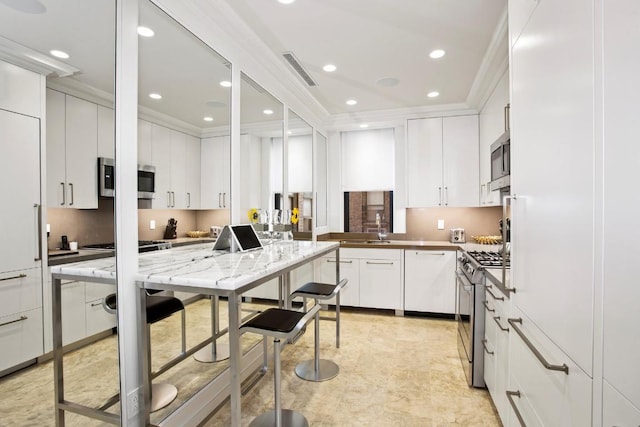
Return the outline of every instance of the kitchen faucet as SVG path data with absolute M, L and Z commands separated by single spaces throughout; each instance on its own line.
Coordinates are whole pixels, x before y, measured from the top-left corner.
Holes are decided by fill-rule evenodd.
M 381 229 L 381 216 L 379 212 L 376 212 L 376 219 L 375 221 L 377 226 L 378 232 L 377 231 L 378 237 L 378 239 L 381 240 L 381 241 L 386 239 L 388 234 L 386 232 L 382 232 Z

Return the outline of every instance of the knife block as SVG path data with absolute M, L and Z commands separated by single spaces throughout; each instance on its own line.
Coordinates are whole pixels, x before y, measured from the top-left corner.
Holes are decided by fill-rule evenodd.
M 177 226 L 167 225 L 165 229 L 165 231 L 163 239 L 176 239 L 177 237 Z

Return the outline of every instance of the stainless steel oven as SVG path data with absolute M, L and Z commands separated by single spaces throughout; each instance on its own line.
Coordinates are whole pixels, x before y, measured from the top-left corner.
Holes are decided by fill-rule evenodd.
M 115 191 L 115 163 L 113 159 L 105 158 L 98 158 L 99 184 L 99 195 L 102 197 L 114 197 Z M 150 165 L 140 165 L 139 163 L 137 174 L 138 199 L 153 199 L 155 196 L 155 167 Z
M 485 279 L 482 267 L 473 260 L 467 253 L 463 252 L 458 258 L 456 274 L 456 317 L 458 336 L 458 351 L 465 374 L 469 385 L 476 387 L 485 387 L 483 370 L 484 360 L 483 348 L 481 342 L 484 336 L 484 313 L 481 309 L 485 291 Z

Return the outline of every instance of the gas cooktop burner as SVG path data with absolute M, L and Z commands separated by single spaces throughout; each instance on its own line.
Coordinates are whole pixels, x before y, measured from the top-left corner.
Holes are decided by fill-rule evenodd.
M 470 251 L 466 253 L 476 261 L 479 265 L 487 267 L 495 267 L 497 268 L 502 267 L 503 259 L 502 253 L 498 252 L 474 251 Z M 510 260 L 508 256 L 506 259 L 506 266 L 509 267 L 510 265 Z

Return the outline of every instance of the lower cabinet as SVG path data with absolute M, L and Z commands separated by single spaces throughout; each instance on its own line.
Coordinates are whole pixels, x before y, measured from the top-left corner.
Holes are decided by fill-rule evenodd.
M 456 251 L 428 250 L 404 250 L 404 310 L 436 313 L 455 314 L 455 285 Z
M 623 396 L 605 380 L 603 383 L 603 427 L 611 427 L 636 426 L 640 425 L 640 408 L 635 407 L 630 401 Z
M 527 426 L 543 425 L 586 426 L 592 425 L 592 379 L 558 347 L 527 317 L 516 306 L 512 306 L 511 319 L 522 319 L 521 322 L 510 323 L 509 370 L 509 382 L 507 392 L 519 393 L 519 397 L 513 396 L 514 405 L 510 409 L 507 425 L 518 426 L 517 413 L 522 417 Z M 566 365 L 568 372 L 547 369 L 537 357 L 532 347 L 551 365 L 558 366 Z M 519 335 L 518 329 L 530 343 L 529 344 Z
M 85 285 L 85 311 L 86 327 L 85 336 L 88 337 L 101 332 L 111 329 L 116 326 L 117 320 L 117 316 L 106 311 L 102 302 L 106 296 L 115 292 L 114 286 L 106 284 L 94 283 L 87 282 Z
M 341 306 L 360 307 L 360 267 L 358 259 L 346 258 L 343 255 L 345 250 L 341 248 L 341 254 L 339 263 L 340 279 L 348 279 L 346 286 L 340 292 L 340 302 Z M 326 283 L 336 283 L 336 261 L 335 256 L 328 256 L 320 259 L 316 265 L 319 273 L 318 281 Z M 328 300 L 328 304 L 335 304 L 335 299 Z
M 62 336 L 63 346 L 85 338 L 86 334 L 85 286 L 85 282 L 79 281 L 62 281 L 61 295 L 62 323 Z
M 0 344 L 3 348 L 0 352 L 0 372 L 4 371 L 20 364 L 36 358 L 43 353 L 43 336 L 42 309 L 39 307 L 32 310 L 15 313 L 11 315 L 0 317 Z

